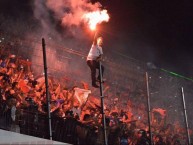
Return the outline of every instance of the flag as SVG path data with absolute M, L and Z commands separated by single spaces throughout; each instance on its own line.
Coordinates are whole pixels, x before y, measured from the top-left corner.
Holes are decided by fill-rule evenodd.
M 86 103 L 87 100 L 89 95 L 91 92 L 91 90 L 76 88 L 78 87 L 74 88 L 75 93 L 74 96 L 78 101 L 79 101 L 80 105 L 81 106 Z

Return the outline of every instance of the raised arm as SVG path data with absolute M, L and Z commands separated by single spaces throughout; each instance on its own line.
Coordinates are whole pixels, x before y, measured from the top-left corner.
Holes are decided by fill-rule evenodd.
M 96 30 L 93 41 L 93 45 L 96 45 L 97 44 L 98 32 Z

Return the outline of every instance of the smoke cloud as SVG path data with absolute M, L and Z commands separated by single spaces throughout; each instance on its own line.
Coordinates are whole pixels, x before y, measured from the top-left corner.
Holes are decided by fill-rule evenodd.
M 55 16 L 55 18 L 60 19 L 61 19 L 61 24 L 64 26 L 70 27 L 73 26 L 79 26 L 82 22 L 82 16 L 86 13 L 93 11 L 99 10 L 101 6 L 98 2 L 93 4 L 87 0 L 78 0 L 80 1 L 74 0 L 58 0 L 56 4 L 56 1 L 54 0 L 48 0 L 46 4 L 47 7 L 54 12 Z
M 48 1 L 40 0 L 35 0 L 34 3 L 34 14 L 35 18 L 39 20 L 41 23 L 43 30 L 50 33 L 51 30 L 53 34 L 53 29 L 56 29 L 58 22 L 61 28 L 65 29 L 65 33 L 69 33 L 70 32 L 73 37 L 77 37 L 76 33 L 81 31 L 80 29 L 84 22 L 83 19 L 83 15 L 86 13 L 98 10 L 102 9 L 101 8 L 101 4 L 97 2 L 95 3 L 91 3 L 90 1 L 86 0 L 79 0 L 81 1 L 73 0 L 57 0 L 57 2 L 54 0 L 46 0 Z

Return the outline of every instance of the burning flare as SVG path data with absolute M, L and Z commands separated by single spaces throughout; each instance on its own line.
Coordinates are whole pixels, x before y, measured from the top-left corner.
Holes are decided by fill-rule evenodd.
M 100 10 L 92 12 L 91 12 L 83 15 L 83 19 L 85 19 L 88 23 L 90 27 L 91 30 L 95 30 L 96 29 L 96 25 L 103 22 L 108 22 L 110 17 L 109 16 L 107 12 L 107 10 L 98 11 Z

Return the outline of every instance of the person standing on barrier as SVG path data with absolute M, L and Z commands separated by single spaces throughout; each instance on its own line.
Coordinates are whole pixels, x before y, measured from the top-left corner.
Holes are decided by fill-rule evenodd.
M 98 73 L 98 77 L 96 79 L 96 72 L 97 68 L 99 71 L 100 67 L 100 62 L 99 62 L 102 58 L 103 53 L 102 46 L 103 42 L 103 38 L 101 37 L 96 38 L 96 34 L 92 45 L 87 57 L 87 64 L 89 67 L 91 71 L 92 86 L 96 88 L 100 88 L 99 87 L 96 82 L 98 81 L 99 83 L 100 79 L 100 73 Z M 103 76 L 104 71 L 104 67 L 102 64 L 101 66 L 102 76 Z

